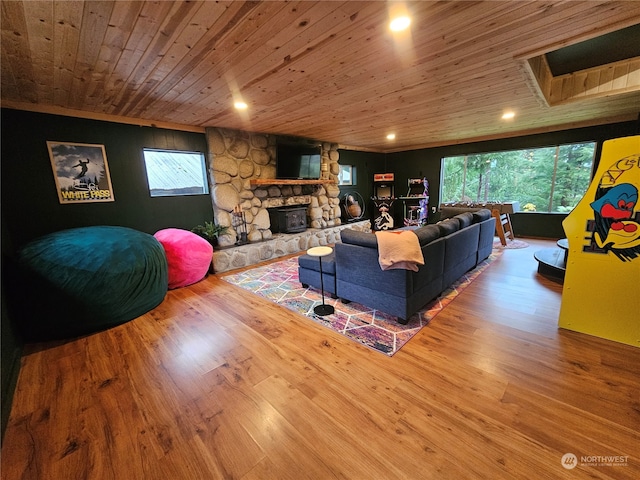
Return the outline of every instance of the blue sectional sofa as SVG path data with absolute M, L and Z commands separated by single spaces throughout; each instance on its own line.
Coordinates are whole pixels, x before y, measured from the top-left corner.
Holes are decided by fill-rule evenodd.
M 492 250 L 495 227 L 495 220 L 488 209 L 462 213 L 437 224 L 420 227 L 414 230 L 419 240 L 425 263 L 417 272 L 401 269 L 383 271 L 380 266 L 376 234 L 346 229 L 341 232 L 341 243 L 335 244 L 335 266 L 330 266 L 323 259 L 323 271 L 328 272 L 335 267 L 335 295 L 346 301 L 354 301 L 398 317 L 398 323 L 405 324 L 413 314 L 441 293 L 466 272 L 472 269 L 489 256 Z M 303 270 L 312 269 L 312 265 L 302 262 L 299 266 L 300 276 L 316 287 L 311 275 Z M 326 287 L 333 279 L 323 276 Z

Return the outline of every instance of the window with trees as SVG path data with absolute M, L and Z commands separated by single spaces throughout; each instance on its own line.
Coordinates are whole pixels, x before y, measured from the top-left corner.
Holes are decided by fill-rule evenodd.
M 518 201 L 522 210 L 544 212 L 569 212 L 574 208 L 586 192 L 590 182 L 596 145 L 595 141 L 582 143 L 519 150 L 477 154 L 442 158 L 441 202 L 503 202 Z

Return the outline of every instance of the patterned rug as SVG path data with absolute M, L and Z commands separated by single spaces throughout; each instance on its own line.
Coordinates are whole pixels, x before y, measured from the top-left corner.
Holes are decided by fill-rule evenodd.
M 530 247 L 528 243 L 522 240 L 514 239 L 515 240 L 507 239 L 507 245 L 503 246 L 498 238 L 495 238 L 493 244 L 493 248 L 502 250 L 503 249 L 518 249 Z
M 399 324 L 395 317 L 354 302 L 346 304 L 325 294 L 325 303 L 333 305 L 336 313 L 322 317 L 314 314 L 314 307 L 322 303 L 321 291 L 312 287 L 303 288 L 298 280 L 298 269 L 297 256 L 258 267 L 239 273 L 222 274 L 221 278 L 226 281 L 270 300 L 282 306 L 309 318 L 319 324 L 366 346 L 389 356 L 394 354 L 425 326 L 447 305 L 475 279 L 502 251 L 492 252 L 490 257 L 473 270 L 464 275 L 453 285 L 411 317 L 406 325 Z

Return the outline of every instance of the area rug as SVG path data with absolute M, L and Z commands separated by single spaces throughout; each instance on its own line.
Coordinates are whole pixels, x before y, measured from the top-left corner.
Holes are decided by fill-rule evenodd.
M 493 249 L 520 249 L 529 247 L 528 243 L 522 240 L 514 239 L 515 240 L 507 239 L 507 245 L 505 246 L 502 245 L 499 238 L 495 238 L 493 244 Z
M 281 306 L 298 313 L 321 325 L 379 352 L 392 356 L 425 326 L 476 278 L 480 275 L 495 258 L 503 252 L 496 251 L 474 269 L 463 276 L 449 288 L 411 317 L 406 325 L 398 324 L 396 317 L 354 302 L 344 304 L 339 300 L 325 296 L 325 303 L 333 305 L 336 313 L 324 317 L 314 314 L 314 307 L 322 303 L 321 291 L 312 287 L 303 288 L 298 280 L 298 257 L 293 257 L 241 272 L 222 275 L 221 279 L 275 302 Z

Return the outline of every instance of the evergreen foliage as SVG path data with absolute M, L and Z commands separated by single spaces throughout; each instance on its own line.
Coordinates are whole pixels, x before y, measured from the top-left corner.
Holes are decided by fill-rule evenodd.
M 586 191 L 590 182 L 595 150 L 595 142 L 582 143 L 512 151 L 485 153 L 443 158 L 442 202 L 502 202 L 517 201 L 522 205 L 536 205 L 536 211 L 555 212 L 569 212 L 575 207 Z

